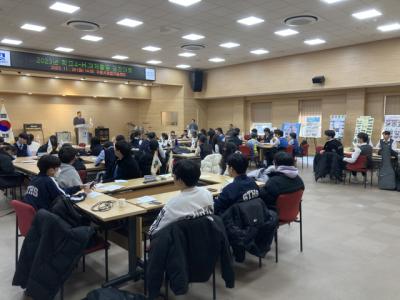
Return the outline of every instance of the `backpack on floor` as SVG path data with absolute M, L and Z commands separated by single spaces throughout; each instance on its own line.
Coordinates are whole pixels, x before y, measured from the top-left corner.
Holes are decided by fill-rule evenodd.
M 138 294 L 134 294 L 129 292 L 120 290 L 113 288 L 99 288 L 88 293 L 88 295 L 82 300 L 146 300 L 146 297 L 142 295 Z

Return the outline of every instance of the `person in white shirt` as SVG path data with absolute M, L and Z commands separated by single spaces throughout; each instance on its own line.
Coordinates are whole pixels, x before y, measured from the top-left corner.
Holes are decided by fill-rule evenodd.
M 162 148 L 166 148 L 170 146 L 169 143 L 169 138 L 167 133 L 163 133 L 162 132 L 161 137 L 159 141 L 159 145 L 160 144 Z
M 30 150 L 31 155 L 36 156 L 37 152 L 40 147 L 40 143 L 36 142 L 34 139 L 34 135 L 32 134 L 28 134 L 28 143 L 27 141 L 28 148 L 29 152 Z
M 363 155 L 367 157 L 367 165 L 364 167 L 368 168 L 371 167 L 372 161 L 372 157 L 373 149 L 371 145 L 369 145 L 369 138 L 368 134 L 361 132 L 357 134 L 358 143 L 354 145 L 354 152 L 353 152 L 351 157 L 344 157 L 343 160 L 344 161 L 349 164 L 353 164 L 356 162 L 360 155 Z M 358 182 L 357 176 L 357 172 L 352 172 L 352 181 L 356 183 Z M 362 174 L 365 178 L 366 174 L 367 173 L 363 172 L 362 173 Z
M 173 197 L 167 202 L 149 229 L 149 233 L 150 237 L 172 223 L 183 219 L 196 218 L 201 216 L 213 214 L 213 198 L 211 193 L 205 188 L 196 186 L 201 175 L 200 166 L 191 160 L 179 160 L 173 170 L 174 181 L 175 185 L 181 190 L 180 194 Z
M 382 148 L 382 143 L 390 144 L 392 151 L 395 152 L 397 151 L 397 142 L 392 139 L 391 138 L 391 132 L 389 131 L 384 131 L 382 134 L 383 140 L 382 138 L 376 146 L 377 149 L 379 149 L 379 152 Z M 395 154 L 394 152 L 393 154 Z

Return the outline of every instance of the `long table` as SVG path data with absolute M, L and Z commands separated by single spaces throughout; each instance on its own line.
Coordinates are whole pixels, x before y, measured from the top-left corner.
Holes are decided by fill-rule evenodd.
M 162 208 L 170 198 L 180 193 L 174 183 L 171 175 L 167 176 L 157 176 L 157 181 L 153 182 L 145 183 L 144 178 L 108 183 L 96 187 L 95 192 L 90 194 L 84 201 L 76 205 L 85 213 L 90 215 L 99 221 L 105 223 L 118 220 L 127 220 L 128 238 L 127 248 L 128 252 L 128 270 L 127 274 L 115 278 L 103 284 L 104 287 L 119 285 L 127 281 L 139 279 L 137 270 L 138 262 L 139 250 L 141 239 L 138 239 L 141 233 L 141 218 L 147 214 Z M 200 178 L 200 184 L 203 184 L 214 196 L 218 195 L 224 186 L 233 180 L 227 176 L 208 173 L 203 173 Z M 100 201 L 108 201 L 115 203 L 111 209 L 105 212 L 93 211 L 91 207 Z M 152 196 L 158 203 L 142 203 L 139 198 L 143 196 Z M 125 198 L 127 203 L 121 208 L 118 202 L 120 198 Z M 112 191 L 108 191 L 107 188 L 115 189 L 117 185 L 118 188 Z M 262 183 L 257 184 L 262 185 Z

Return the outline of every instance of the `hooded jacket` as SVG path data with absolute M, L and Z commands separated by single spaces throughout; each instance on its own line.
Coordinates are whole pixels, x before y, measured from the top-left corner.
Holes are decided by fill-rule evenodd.
M 269 209 L 276 210 L 276 202 L 278 198 L 281 194 L 285 194 L 294 192 L 305 189 L 304 183 L 298 174 L 298 169 L 292 166 L 279 166 L 276 170 L 268 175 L 269 179 L 261 190 L 260 194 L 265 203 Z

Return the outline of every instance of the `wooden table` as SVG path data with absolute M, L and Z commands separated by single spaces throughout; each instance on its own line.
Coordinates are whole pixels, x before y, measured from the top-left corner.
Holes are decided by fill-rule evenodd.
M 182 159 L 201 159 L 200 156 L 195 155 L 195 153 L 183 153 L 181 154 L 173 154 L 174 159 L 175 158 Z

